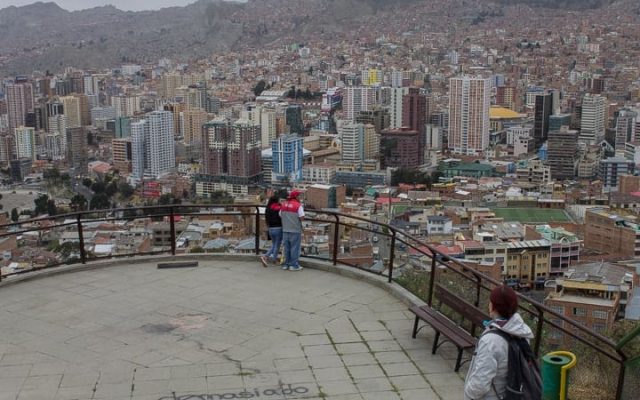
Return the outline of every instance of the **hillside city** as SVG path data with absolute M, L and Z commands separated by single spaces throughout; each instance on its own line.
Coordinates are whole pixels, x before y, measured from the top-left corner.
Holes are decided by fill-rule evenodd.
M 537 18 L 522 19 L 531 7 L 491 7 L 458 27 L 447 29 L 447 18 L 436 22 L 442 29 L 403 29 L 404 25 L 420 26 L 399 11 L 383 22 L 375 13 L 333 42 L 330 31 L 305 36 L 304 42 L 287 36 L 259 48 L 248 43 L 201 58 L 167 57 L 141 62 L 133 55 L 125 62 L 91 69 L 68 65 L 3 77 L 0 86 L 0 156 L 3 217 L 2 233 L 21 232 L 0 238 L 1 275 L 78 260 L 80 240 L 73 224 L 53 227 L 56 215 L 87 210 L 103 210 L 109 221 L 84 223 L 83 248 L 92 258 L 160 251 L 176 246 L 176 253 L 254 253 L 253 217 L 238 214 L 243 205 L 264 204 L 268 196 L 295 188 L 303 190 L 307 210 L 330 210 L 393 226 L 444 254 L 540 300 L 551 309 L 607 336 L 621 323 L 640 320 L 640 190 L 640 34 L 638 15 L 616 6 L 589 11 L 540 10 Z M 355 221 L 362 228 L 341 234 L 338 255 L 340 262 L 388 274 L 390 241 L 376 226 Z M 330 259 L 332 231 L 330 225 L 306 220 L 302 253 Z M 394 276 L 431 264 L 425 253 L 396 242 Z M 160 218 L 144 214 L 143 205 L 213 205 L 208 213 Z M 250 9 L 232 14 L 231 21 L 254 20 Z M 312 12 L 302 7 L 286 9 L 292 19 Z M 265 21 L 275 17 L 282 9 L 264 8 Z M 3 64 L 20 52 L 16 50 L 1 55 Z M 168 230 L 173 222 L 178 233 L 174 244 Z M 393 26 L 389 33 L 379 34 L 376 25 Z M 269 244 L 264 232 L 260 246 L 266 250 Z M 49 215 L 52 220 L 29 220 Z

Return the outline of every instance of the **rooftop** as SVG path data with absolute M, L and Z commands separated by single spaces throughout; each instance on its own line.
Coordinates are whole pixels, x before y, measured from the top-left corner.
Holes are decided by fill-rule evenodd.
M 111 266 L 54 275 L 13 283 L 8 280 L 0 284 L 0 369 L 2 398 L 109 399 L 172 399 L 191 394 L 228 395 L 244 392 L 263 394 L 271 399 L 313 398 L 344 399 L 458 399 L 462 397 L 463 374 L 453 373 L 455 350 L 444 345 L 439 355 L 430 355 L 431 341 L 424 337 L 434 334 L 426 327 L 415 340 L 411 338 L 413 319 L 405 304 L 382 288 L 367 281 L 310 268 L 300 273 L 286 272 L 276 268 L 262 268 L 257 261 L 248 257 L 219 260 L 209 258 L 201 260 L 198 268 L 160 269 L 150 259 L 106 264 Z

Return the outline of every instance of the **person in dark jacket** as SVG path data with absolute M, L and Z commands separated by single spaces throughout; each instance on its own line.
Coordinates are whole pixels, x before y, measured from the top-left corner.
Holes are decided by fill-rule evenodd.
M 269 235 L 272 241 L 272 245 L 269 251 L 261 257 L 261 261 L 264 267 L 268 267 L 268 262 L 276 262 L 279 254 L 283 236 L 282 221 L 279 213 L 281 209 L 280 200 L 276 195 L 270 197 L 267 204 L 265 212 L 265 217 Z

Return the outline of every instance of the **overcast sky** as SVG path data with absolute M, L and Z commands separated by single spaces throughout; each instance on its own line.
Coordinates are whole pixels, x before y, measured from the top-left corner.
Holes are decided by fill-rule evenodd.
M 133 11 L 156 9 L 174 6 L 182 6 L 193 3 L 197 0 L 54 0 L 58 5 L 63 8 L 71 11 L 96 7 L 110 4 L 122 10 L 135 10 Z M 0 0 L 0 8 L 4 8 L 10 6 L 21 6 L 37 2 L 33 0 Z

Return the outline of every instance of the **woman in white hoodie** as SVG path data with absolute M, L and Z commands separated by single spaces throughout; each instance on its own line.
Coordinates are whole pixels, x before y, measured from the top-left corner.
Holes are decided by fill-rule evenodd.
M 533 338 L 533 333 L 517 312 L 518 306 L 518 299 L 516 293 L 510 288 L 506 286 L 500 286 L 493 289 L 490 296 L 489 311 L 492 320 L 487 323 L 486 329 L 480 338 L 466 377 L 464 389 L 464 400 L 495 400 L 503 398 L 506 385 L 508 361 L 508 343 L 502 336 L 495 334 L 486 334 L 489 330 L 498 329 L 508 333 L 513 336 L 525 338 L 529 340 Z

